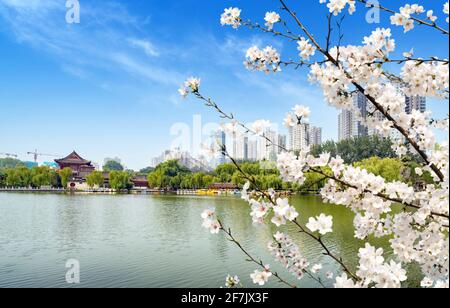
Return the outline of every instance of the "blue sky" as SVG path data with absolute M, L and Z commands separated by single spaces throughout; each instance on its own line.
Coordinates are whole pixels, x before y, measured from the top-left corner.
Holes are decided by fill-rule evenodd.
M 150 165 L 150 159 L 169 147 L 176 136 L 171 136 L 170 129 L 174 123 L 182 122 L 191 125 L 195 114 L 201 114 L 203 122 L 221 122 L 213 112 L 203 107 L 195 100 L 179 98 L 176 91 L 186 77 L 193 75 L 203 78 L 203 92 L 214 98 L 225 110 L 231 111 L 244 122 L 263 118 L 280 123 L 285 113 L 295 104 L 309 105 L 312 110 L 311 124 L 324 127 L 324 139 L 335 139 L 337 135 L 337 111 L 324 103 L 319 89 L 307 83 L 307 70 L 285 70 L 282 74 L 267 76 L 261 73 L 246 71 L 242 64 L 246 49 L 255 43 L 259 46 L 272 45 L 282 53 L 284 59 L 296 57 L 295 45 L 288 41 L 274 40 L 271 36 L 242 28 L 237 30 L 220 26 L 219 17 L 224 7 L 237 6 L 243 9 L 243 16 L 262 23 L 265 11 L 280 9 L 276 0 L 223 1 L 219 0 L 132 0 L 81 0 L 81 23 L 68 25 L 65 21 L 65 0 L 0 0 L 0 152 L 18 153 L 22 159 L 31 159 L 23 154 L 36 148 L 43 152 L 64 155 L 75 149 L 87 158 L 99 163 L 106 157 L 120 157 L 128 167 L 137 169 Z M 401 28 L 395 28 L 393 33 L 397 41 L 397 55 L 414 47 L 418 56 L 437 56 L 448 57 L 448 38 L 434 31 L 422 27 L 403 36 Z M 289 1 L 319 40 L 324 40 L 326 25 L 326 8 L 317 0 Z M 358 13 L 345 19 L 343 44 L 359 44 L 364 36 L 380 25 L 364 23 L 364 8 L 359 7 Z M 432 101 L 428 104 L 438 118 L 448 114 L 446 103 Z M 443 23 L 442 6 L 445 1 L 426 1 L 427 9 L 433 9 Z M 389 6 L 395 8 L 407 1 L 388 1 Z M 382 14 L 382 25 L 386 25 L 388 16 Z

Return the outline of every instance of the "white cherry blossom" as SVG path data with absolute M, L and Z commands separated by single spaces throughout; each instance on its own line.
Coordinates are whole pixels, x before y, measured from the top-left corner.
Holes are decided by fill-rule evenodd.
M 273 29 L 274 24 L 280 22 L 280 16 L 278 13 L 274 12 L 267 12 L 264 19 L 266 22 L 266 24 L 265 24 L 268 29 L 271 30 Z
M 331 216 L 326 216 L 325 214 L 321 214 L 321 215 L 315 218 L 311 217 L 306 225 L 307 228 L 313 232 L 318 232 L 322 235 L 333 232 L 332 230 L 333 222 L 333 217 Z
M 294 114 L 299 118 L 307 118 L 310 116 L 311 112 L 309 107 L 304 106 L 300 105 L 296 105 L 293 109 Z
M 256 134 L 258 135 L 262 135 L 265 131 L 265 129 L 270 127 L 271 125 L 270 121 L 264 120 L 256 120 L 251 126 L 252 131 Z
M 220 21 L 222 26 L 226 25 L 231 26 L 235 29 L 237 29 L 241 24 L 241 16 L 240 18 L 241 11 L 239 8 L 231 7 L 226 9 L 225 9 L 223 15 L 222 13 Z
M 270 271 L 270 267 L 267 265 L 266 265 L 264 270 L 262 271 L 255 270 L 250 276 L 253 281 L 254 284 L 257 284 L 261 286 L 265 285 L 268 281 L 272 274 Z
M 226 288 L 233 288 L 237 287 L 240 283 L 240 281 L 239 277 L 235 275 L 235 276 L 228 275 L 225 280 L 225 284 Z
M 314 56 L 317 48 L 308 41 L 310 40 L 306 40 L 303 36 L 298 42 L 298 48 L 297 48 L 300 52 L 300 57 L 304 60 L 309 60 L 311 56 Z
M 322 264 L 316 264 L 312 266 L 311 271 L 312 273 L 316 274 L 320 272 L 323 268 Z
M 414 50 L 402 53 L 404 60 L 400 61 L 400 81 L 391 78 L 385 67 L 397 47 L 390 29 L 380 27 L 362 39 L 362 43 L 329 48 L 329 56 L 340 61 L 338 66 L 330 60 L 309 65 L 309 80 L 319 85 L 328 104 L 339 109 L 354 111 L 353 93 L 361 91 L 368 99 L 368 115 L 364 120 L 361 113 L 355 113 L 358 120 L 379 135 L 393 138 L 393 148 L 400 157 L 418 149 L 428 160 L 411 171 L 419 177 L 431 175 L 432 181 L 420 187 L 404 181 L 388 181 L 364 169 L 345 164 L 341 157 L 325 153 L 318 157 L 312 156 L 308 147 L 297 153 L 283 152 L 278 155 L 277 165 L 282 181 L 303 186 L 308 172 L 326 172 L 327 180 L 320 193 L 324 202 L 338 206 L 343 206 L 354 212 L 354 237 L 366 241 L 369 237 L 386 238 L 389 242 L 391 255 L 385 257 L 383 249 L 374 247 L 368 243 L 360 249 L 358 255 L 359 261 L 355 275 L 345 272 L 336 272 L 335 288 L 400 288 L 407 279 L 407 265 L 416 263 L 423 275 L 422 287 L 448 287 L 449 264 L 448 260 L 449 242 L 448 234 L 449 196 L 449 149 L 447 140 L 438 144 L 434 128 L 448 132 L 449 119 L 433 119 L 431 112 L 405 111 L 405 96 L 419 96 L 448 101 L 449 65 L 445 60 L 430 60 L 414 59 Z M 299 214 L 289 203 L 288 199 L 277 197 L 275 190 L 270 190 L 263 195 L 249 191 L 251 183 L 245 183 L 241 198 L 250 204 L 250 214 L 254 223 L 263 223 L 270 218 L 274 228 L 295 222 Z M 309 263 L 302 255 L 300 247 L 285 234 L 278 231 L 267 247 L 274 258 L 300 280 L 309 267 L 314 274 L 320 270 L 319 266 L 310 267 Z M 406 4 L 390 16 L 390 24 L 402 27 L 405 32 L 413 30 L 417 19 L 427 20 L 429 24 L 438 21 L 433 11 L 418 4 Z M 254 45 L 247 51 L 245 64 L 248 69 L 266 72 L 280 72 L 281 55 L 271 46 L 261 49 Z M 333 217 L 322 214 L 317 217 L 311 217 L 305 227 L 313 233 L 323 235 L 333 232 Z M 354 13 L 356 1 L 342 0 L 321 0 L 335 16 L 348 9 L 350 13 Z M 297 105 L 285 118 L 284 125 L 289 128 L 296 126 L 301 120 L 310 116 L 310 109 Z M 297 47 L 303 60 L 310 60 L 318 50 L 307 38 L 299 38 Z M 241 26 L 240 9 L 229 8 L 222 15 L 222 24 L 237 27 Z M 205 211 L 203 215 L 203 226 L 213 233 L 220 232 L 220 225 L 214 213 Z M 199 91 L 200 80 L 191 82 L 186 82 L 180 90 L 182 97 Z M 255 272 L 250 276 L 256 284 L 264 285 L 270 276 L 270 269 Z M 262 136 L 271 123 L 261 119 L 250 126 L 251 131 Z M 264 18 L 269 29 L 281 19 L 276 12 L 268 12 Z M 448 16 L 449 6 L 447 1 L 442 11 Z M 402 211 L 396 210 L 398 203 L 408 210 Z M 330 272 L 325 275 L 330 279 L 335 275 Z

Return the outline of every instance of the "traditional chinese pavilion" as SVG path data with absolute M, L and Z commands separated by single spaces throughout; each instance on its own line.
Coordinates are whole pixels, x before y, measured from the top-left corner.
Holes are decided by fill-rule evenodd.
M 136 176 L 132 178 L 131 181 L 132 182 L 134 187 L 139 188 L 149 188 L 148 179 L 146 176 Z
M 90 161 L 84 159 L 74 151 L 65 158 L 54 160 L 58 165 L 60 169 L 68 168 L 72 169 L 74 177 L 81 178 L 85 178 L 91 173 L 96 170 Z

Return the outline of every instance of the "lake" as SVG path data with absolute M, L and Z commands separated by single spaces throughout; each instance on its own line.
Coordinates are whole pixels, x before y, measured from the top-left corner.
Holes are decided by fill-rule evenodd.
M 278 271 L 282 277 L 302 287 L 318 287 L 317 283 L 307 278 L 298 281 L 280 267 L 265 249 L 276 228 L 270 224 L 256 227 L 252 225 L 249 206 L 237 197 L 158 196 L 132 195 L 72 195 L 0 193 L 0 287 L 74 287 L 65 281 L 67 259 L 78 259 L 81 266 L 81 282 L 78 287 L 222 287 L 227 274 L 238 275 L 245 287 L 253 287 L 249 274 L 257 268 L 255 264 L 246 262 L 242 252 L 222 234 L 215 237 L 201 227 L 200 213 L 207 208 L 215 208 L 218 215 L 228 227 L 232 229 L 234 235 L 251 254 Z M 356 263 L 356 253 L 365 243 L 354 238 L 352 226 L 353 214 L 343 207 L 323 204 L 318 196 L 294 196 L 291 201 L 300 213 L 300 219 L 304 224 L 309 217 L 323 213 L 333 215 L 335 233 L 325 236 L 324 240 L 334 253 L 341 256 L 354 270 Z M 285 231 L 298 243 L 304 255 L 313 263 L 320 262 L 324 264 L 323 279 L 327 271 L 337 271 L 337 265 L 322 254 L 317 243 L 296 232 L 296 228 L 286 227 Z M 386 240 L 372 240 L 373 245 L 387 247 Z M 272 278 L 269 287 L 283 287 Z M 327 281 L 327 285 L 331 286 L 333 281 Z

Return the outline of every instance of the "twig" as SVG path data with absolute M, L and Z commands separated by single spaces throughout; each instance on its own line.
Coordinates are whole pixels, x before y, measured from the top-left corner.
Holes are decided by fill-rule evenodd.
M 246 261 L 252 262 L 256 264 L 266 270 L 264 263 L 260 260 L 260 261 L 257 260 L 245 249 L 243 247 L 240 243 L 232 234 L 231 229 L 226 229 L 220 220 L 218 220 L 220 226 L 220 230 L 224 232 L 229 238 L 229 240 L 235 244 L 247 257 L 249 259 Z M 279 281 L 280 282 L 292 288 L 296 288 L 298 287 L 294 285 L 281 278 L 277 272 L 270 271 L 274 277 L 276 277 Z
M 373 195 L 389 201 L 397 203 L 416 209 L 420 209 L 422 208 L 418 205 L 417 205 L 410 203 L 405 202 L 402 200 L 398 198 L 392 198 L 384 194 L 377 193 L 373 193 L 372 191 L 366 189 L 362 192 L 374 194 Z M 347 187 L 357 189 L 358 191 L 358 186 L 352 185 L 336 177 L 327 174 L 321 170 L 314 168 L 309 169 L 314 172 L 322 175 L 327 178 L 335 181 Z M 444 218 L 449 219 L 449 215 L 444 214 L 440 213 L 431 212 L 431 215 Z
M 412 139 L 407 131 L 396 122 L 395 120 L 381 104 L 376 101 L 371 95 L 365 94 L 365 89 L 361 85 L 354 81 L 352 77 L 340 64 L 336 59 L 332 57 L 330 53 L 323 49 L 313 36 L 307 29 L 299 19 L 295 13 L 289 9 L 284 0 L 279 0 L 282 5 L 284 10 L 290 14 L 297 24 L 321 53 L 343 72 L 345 75 L 357 89 L 359 92 L 363 93 L 366 97 L 383 115 L 387 119 L 392 123 L 394 128 L 399 131 L 417 152 L 421 157 L 427 165 L 429 165 L 435 174 L 439 177 L 440 181 L 444 182 L 444 176 L 440 169 L 434 164 L 430 162 L 428 156 L 420 147 L 417 142 Z
M 258 134 L 243 124 L 238 121 L 236 121 L 234 115 L 225 113 L 217 104 L 210 99 L 205 98 L 199 91 L 193 92 L 199 99 L 204 101 L 206 106 L 215 109 L 219 113 L 221 118 L 225 118 L 234 121 L 248 133 L 250 133 L 260 137 L 264 139 L 272 145 L 277 147 L 283 151 L 290 152 L 285 147 L 277 144 L 271 140 L 267 136 Z M 405 203 L 403 200 L 395 198 L 391 198 L 383 194 L 375 194 L 369 190 L 365 190 L 365 192 L 370 193 L 386 200 L 401 204 L 416 209 L 421 209 L 421 207 L 417 205 L 410 203 Z M 345 186 L 352 188 L 358 189 L 358 188 L 342 180 L 324 173 L 320 170 L 312 168 L 310 170 L 326 177 L 326 178 L 334 180 Z M 241 174 L 245 174 L 243 170 L 239 166 L 237 162 L 232 158 L 226 150 L 226 148 L 223 148 L 223 153 L 229 157 L 237 168 L 239 168 L 238 170 Z M 431 215 L 449 219 L 449 215 L 438 213 L 432 212 Z M 245 178 L 254 184 L 257 181 L 253 178 Z M 266 193 L 265 197 L 270 198 Z
M 436 23 L 432 22 L 428 22 L 420 19 L 413 16 L 408 17 L 421 25 L 425 25 L 436 29 L 440 31 L 445 35 L 449 35 L 449 31 L 437 25 Z M 377 8 L 379 9 L 387 12 L 394 15 L 398 13 L 393 10 L 392 10 L 380 5 L 381 4 L 370 3 L 366 0 L 356 0 L 359 2 L 363 4 L 365 4 L 366 7 L 371 8 Z
M 323 242 L 320 237 L 317 237 L 313 234 L 309 232 L 304 228 L 295 220 L 292 223 L 299 227 L 301 233 L 304 233 L 319 243 L 325 251 L 325 255 L 330 257 L 336 261 L 342 268 L 345 272 L 358 281 L 360 280 L 356 275 L 352 273 L 344 263 L 342 259 L 335 256 L 330 251 Z M 223 146 L 223 153 L 231 160 L 233 164 L 242 175 L 246 179 L 254 186 L 256 191 L 266 198 L 271 203 L 276 206 L 276 201 L 272 197 L 259 187 L 254 177 L 247 175 L 238 164 L 233 157 L 232 158 Z
M 310 237 L 317 241 L 322 247 L 325 251 L 325 255 L 330 257 L 336 261 L 343 269 L 344 271 L 357 281 L 360 281 L 361 279 L 350 271 L 343 261 L 342 258 L 338 258 L 332 254 L 330 250 L 328 248 L 323 242 L 321 237 L 318 237 L 308 231 L 296 220 L 292 221 L 301 231 L 301 232 L 306 234 Z

